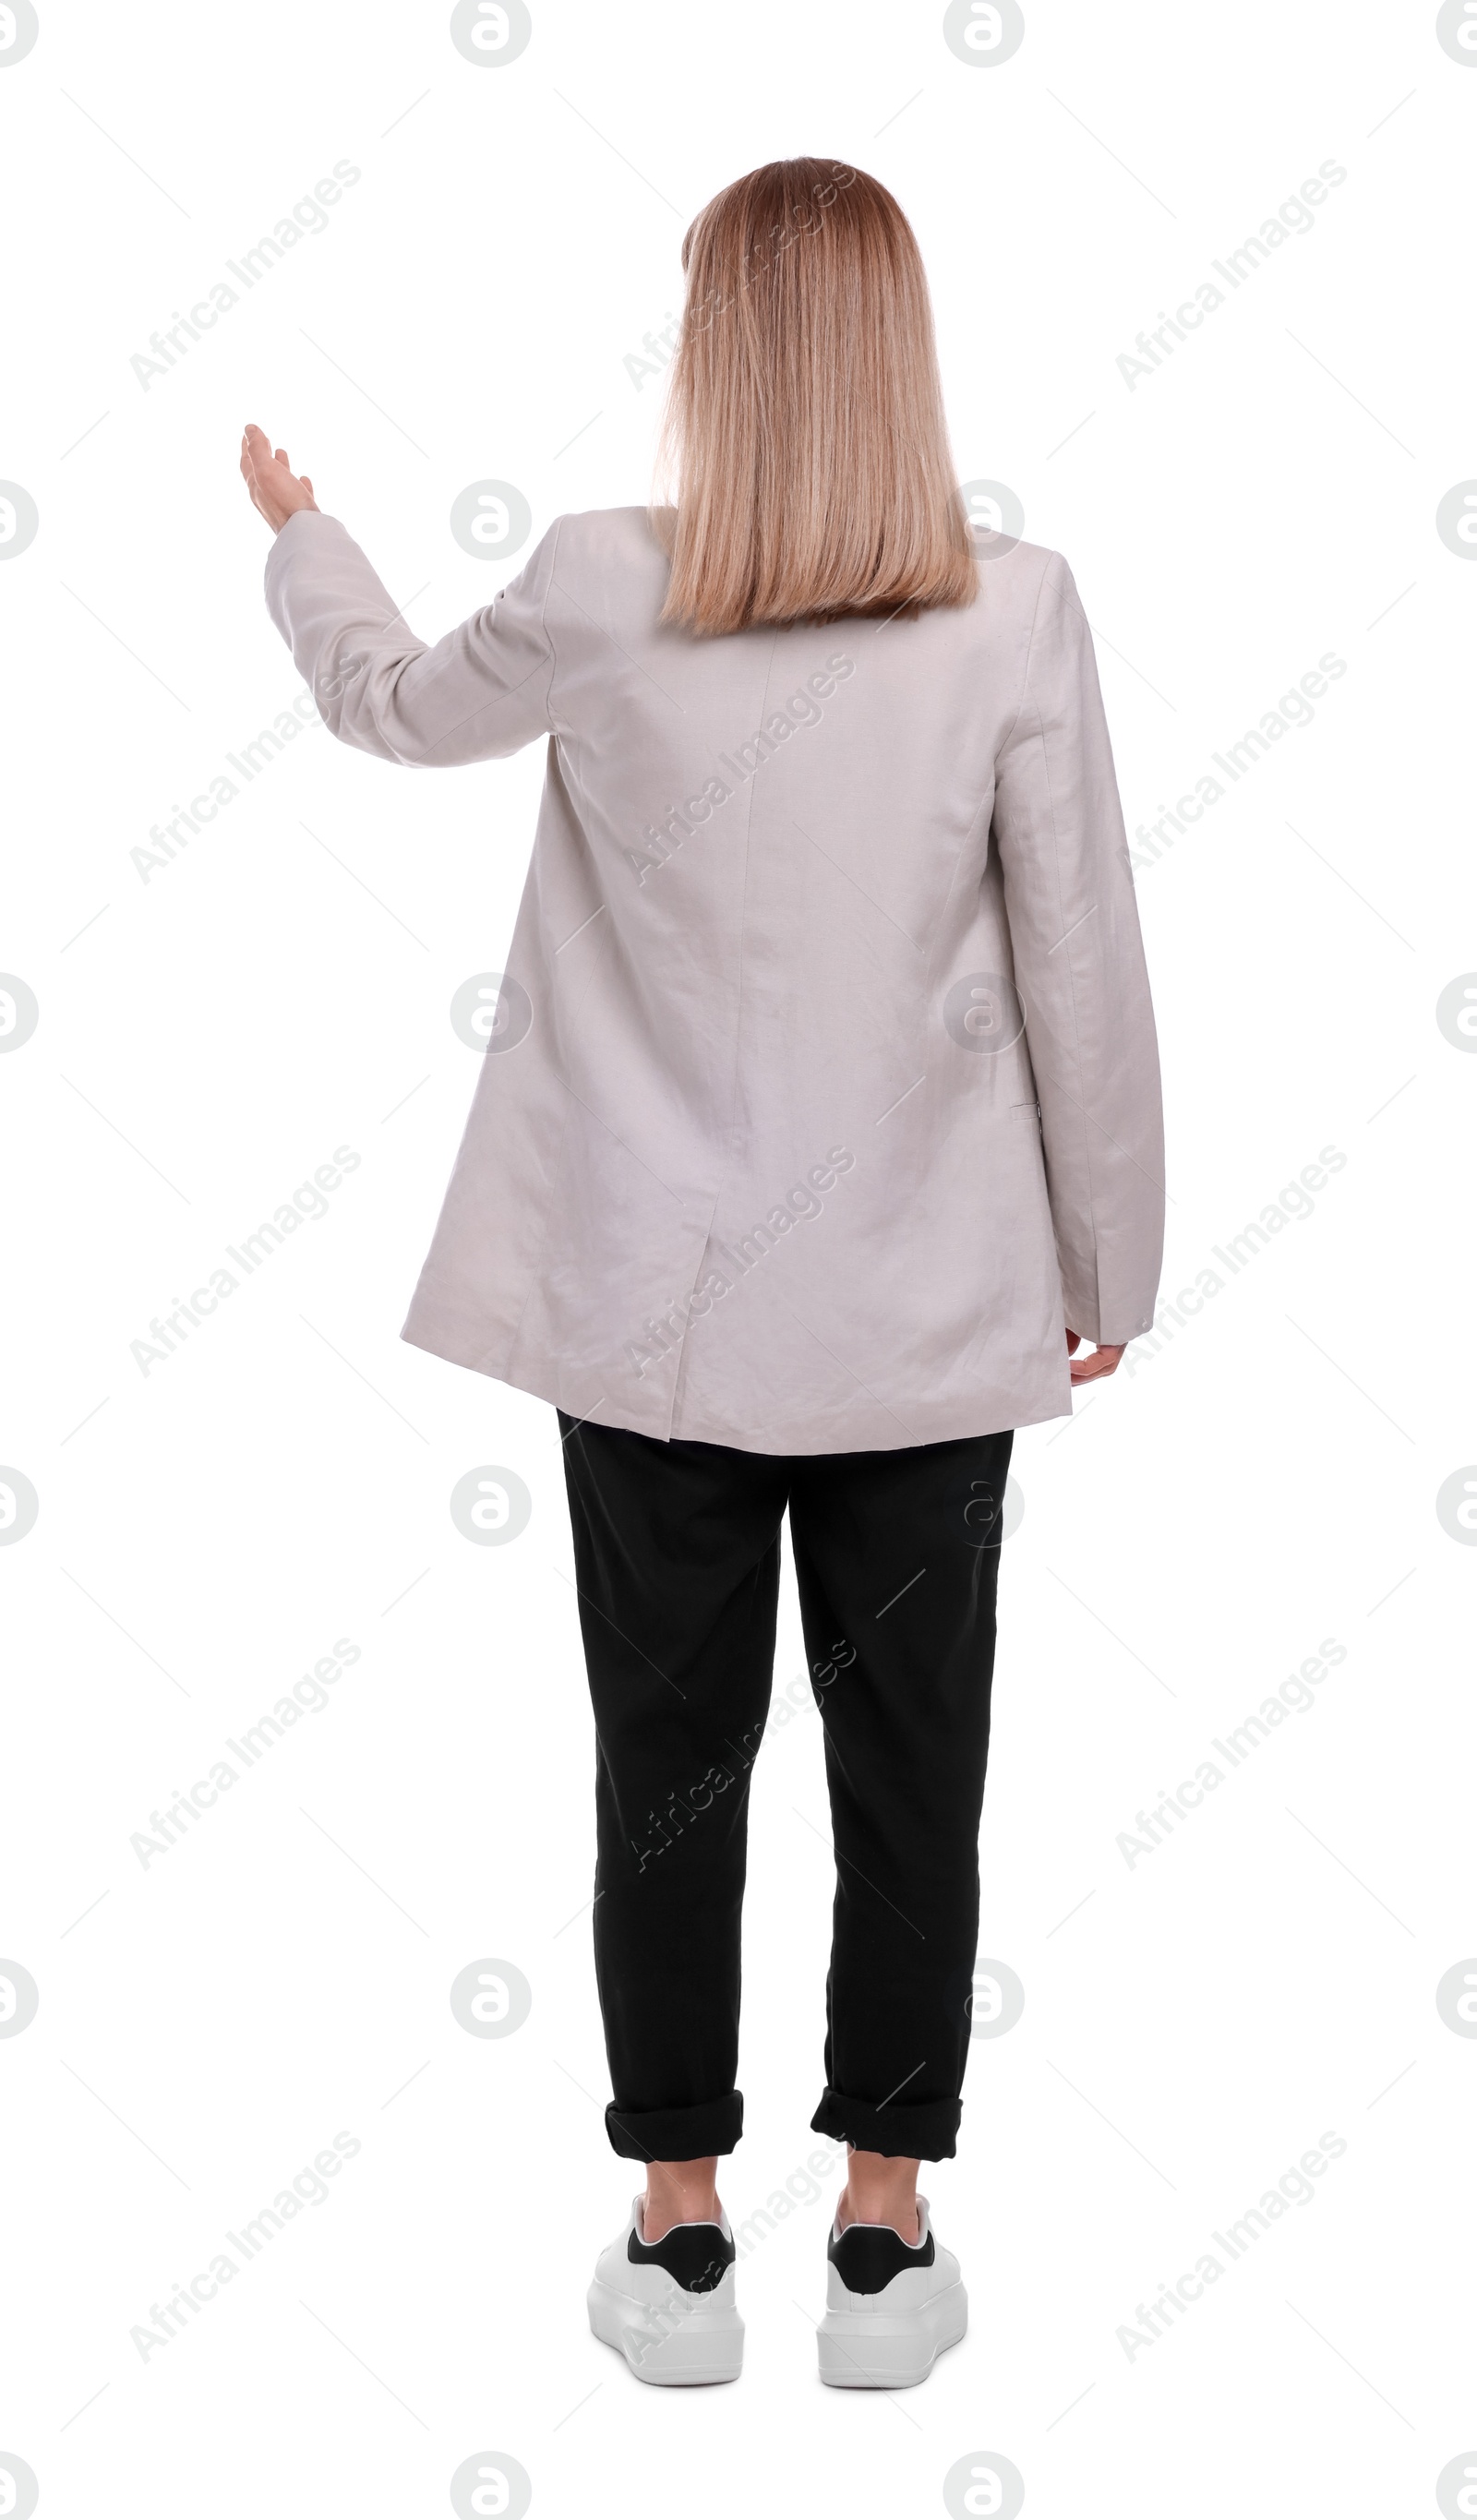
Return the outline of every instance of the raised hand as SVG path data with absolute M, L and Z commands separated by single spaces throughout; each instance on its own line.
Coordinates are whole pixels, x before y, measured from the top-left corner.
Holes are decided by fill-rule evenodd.
M 279 530 L 290 516 L 303 509 L 318 509 L 309 475 L 296 476 L 291 472 L 287 450 L 280 447 L 274 452 L 265 432 L 258 426 L 247 424 L 242 440 L 241 471 L 253 504 L 275 532 Z

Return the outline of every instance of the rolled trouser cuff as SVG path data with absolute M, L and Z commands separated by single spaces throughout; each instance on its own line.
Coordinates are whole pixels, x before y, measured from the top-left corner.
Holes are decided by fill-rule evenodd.
M 888 2156 L 936 2160 L 954 2157 L 962 2102 L 957 2097 L 909 2103 L 859 2101 L 828 2086 L 811 2123 L 811 2128 L 835 2141 L 846 2140 L 858 2148 Z
M 605 2109 L 606 2134 L 616 2155 L 632 2160 L 671 2162 L 693 2160 L 733 2152 L 742 2135 L 742 2093 L 736 2091 L 716 2099 L 688 2106 L 644 2111 L 619 2110 L 612 2101 Z

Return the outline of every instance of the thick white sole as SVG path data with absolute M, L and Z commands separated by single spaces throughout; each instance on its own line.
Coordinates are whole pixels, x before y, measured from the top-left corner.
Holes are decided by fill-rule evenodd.
M 962 2340 L 967 2326 L 967 2297 L 962 2283 L 956 2283 L 916 2311 L 828 2311 L 817 2328 L 820 2377 L 828 2386 L 860 2388 L 896 2388 L 917 2385 L 928 2376 L 937 2355 Z
M 741 2372 L 744 2324 L 738 2310 L 682 2309 L 670 2316 L 614 2292 L 597 2277 L 588 2290 L 590 2325 L 594 2335 L 622 2354 L 635 2377 L 649 2384 L 675 2386 L 712 2384 L 736 2380 Z

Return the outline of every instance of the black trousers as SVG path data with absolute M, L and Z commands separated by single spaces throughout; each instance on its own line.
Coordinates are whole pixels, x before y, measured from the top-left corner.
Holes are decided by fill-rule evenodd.
M 952 2157 L 960 2115 L 979 1908 L 977 1845 L 987 1755 L 997 1576 L 1010 1432 L 892 1451 L 812 1456 L 762 1455 L 576 1422 L 560 1413 L 583 1637 L 598 1738 L 595 1959 L 613 2090 L 605 2126 L 615 2152 L 631 2159 L 682 2160 L 731 2152 L 742 2132 L 742 2096 L 736 2088 L 748 1787 L 771 1698 L 783 1513 L 787 1508 L 811 1681 L 823 1723 L 836 1867 L 824 2091 L 812 2127 L 883 2155 Z

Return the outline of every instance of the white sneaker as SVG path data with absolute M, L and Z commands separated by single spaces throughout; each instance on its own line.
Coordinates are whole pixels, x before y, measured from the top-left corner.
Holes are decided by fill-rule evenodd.
M 962 2340 L 967 2323 L 967 2304 L 958 2260 L 934 2241 L 926 2199 L 918 2197 L 919 2241 L 910 2246 L 890 2226 L 851 2224 L 839 2233 L 833 2225 L 828 2246 L 828 2311 L 818 2329 L 820 2377 L 830 2386 L 893 2388 L 915 2385 L 927 2377 L 937 2354 Z
M 591 2332 L 622 2353 L 637 2379 L 659 2385 L 687 2385 L 737 2380 L 742 2365 L 743 2323 L 736 2305 L 735 2280 L 736 2246 L 726 2211 L 718 2223 L 678 2223 L 655 2244 L 647 2244 L 642 2235 L 643 2197 L 636 2197 L 625 2230 L 601 2254 L 588 2296 Z

